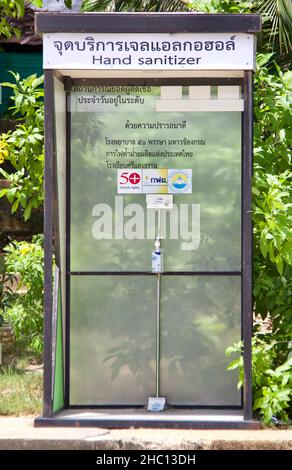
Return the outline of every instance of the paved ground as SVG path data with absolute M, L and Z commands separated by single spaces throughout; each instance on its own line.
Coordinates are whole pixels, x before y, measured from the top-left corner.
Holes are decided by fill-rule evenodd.
M 12 450 L 21 449 L 80 449 L 97 450 L 146 449 L 153 450 L 158 449 L 183 450 L 210 449 L 214 450 L 227 449 L 292 450 L 292 430 L 172 430 L 146 429 L 108 430 L 96 428 L 33 428 L 33 417 L 0 417 L 0 450 L 8 449 Z

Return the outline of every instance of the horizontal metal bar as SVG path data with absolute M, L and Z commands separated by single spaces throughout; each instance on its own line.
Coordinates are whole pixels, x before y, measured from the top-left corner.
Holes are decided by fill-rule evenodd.
M 170 86 L 175 85 L 190 86 L 211 85 L 209 86 L 226 85 L 230 86 L 235 85 L 243 85 L 243 78 L 231 77 L 191 77 L 187 78 L 179 77 L 157 78 L 122 78 L 115 77 L 111 78 L 71 78 L 71 86 L 147 86 Z
M 243 410 L 243 407 L 239 405 L 208 405 L 177 405 L 168 403 L 167 406 L 171 409 L 178 409 L 205 410 L 205 409 L 212 410 Z M 120 405 L 116 404 L 106 405 L 94 405 L 69 405 L 67 409 L 71 410 L 80 409 L 80 410 L 87 409 L 97 410 L 102 409 L 127 409 L 131 408 L 138 409 L 145 409 L 145 404 L 138 405 L 136 404 L 124 404 Z
M 122 276 L 151 275 L 155 276 L 157 274 L 147 271 L 144 272 L 142 271 L 86 271 L 73 271 L 67 272 L 67 276 L 74 276 L 78 275 L 82 276 L 105 275 L 120 275 Z M 166 271 L 162 273 L 162 275 L 191 276 L 189 275 L 199 276 L 197 275 L 204 276 L 241 276 L 242 273 L 239 271 L 187 271 L 183 272 L 177 271 Z

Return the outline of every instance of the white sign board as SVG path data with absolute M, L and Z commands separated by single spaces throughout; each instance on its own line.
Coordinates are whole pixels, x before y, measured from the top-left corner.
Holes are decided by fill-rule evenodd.
M 191 70 L 247 70 L 254 69 L 255 51 L 254 43 L 255 39 L 252 34 L 203 33 L 177 33 L 173 34 L 165 33 L 148 34 L 140 33 L 127 33 L 123 34 L 115 33 L 88 34 L 78 33 L 52 33 L 43 35 L 44 53 L 44 69 L 80 69 L 95 70 L 99 69 L 110 70 Z

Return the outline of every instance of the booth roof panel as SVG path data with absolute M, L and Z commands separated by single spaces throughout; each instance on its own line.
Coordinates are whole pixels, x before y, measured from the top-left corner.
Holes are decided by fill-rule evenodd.
M 84 14 L 76 13 L 62 13 L 56 12 L 46 13 L 40 12 L 36 14 L 36 31 L 40 33 L 63 32 L 100 33 L 114 32 L 123 33 L 127 32 L 136 33 L 152 33 L 159 32 L 176 33 L 181 32 L 206 33 L 210 32 L 217 33 L 244 33 L 255 34 L 261 32 L 261 16 L 249 14 L 242 15 L 232 14 L 212 14 L 188 13 L 88 13 Z

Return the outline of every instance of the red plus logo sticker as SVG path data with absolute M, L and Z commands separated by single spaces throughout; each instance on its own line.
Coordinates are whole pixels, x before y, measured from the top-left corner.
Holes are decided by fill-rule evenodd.
M 131 173 L 129 176 L 129 180 L 131 184 L 135 184 L 134 185 L 139 183 L 141 179 L 140 175 L 137 173 Z
M 121 194 L 125 194 L 129 193 L 142 194 L 142 170 L 136 169 L 126 170 L 122 169 L 117 171 L 118 193 Z

